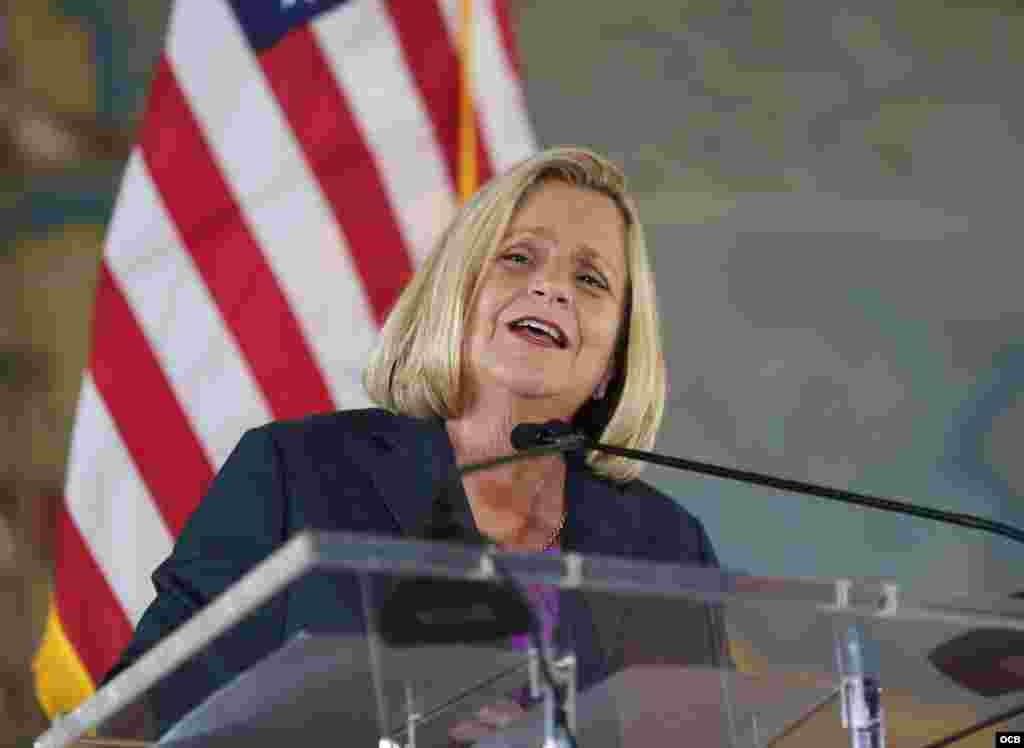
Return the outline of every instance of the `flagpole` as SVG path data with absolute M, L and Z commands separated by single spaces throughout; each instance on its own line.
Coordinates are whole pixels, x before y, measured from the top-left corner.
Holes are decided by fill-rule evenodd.
M 460 72 L 459 109 L 459 162 L 458 189 L 460 202 L 465 202 L 477 189 L 478 174 L 477 155 L 477 138 L 472 86 L 473 80 L 472 56 L 473 52 L 473 0 L 460 0 L 459 54 Z

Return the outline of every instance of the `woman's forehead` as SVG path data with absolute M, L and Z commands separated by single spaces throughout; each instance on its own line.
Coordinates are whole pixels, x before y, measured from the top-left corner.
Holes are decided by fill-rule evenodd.
M 587 222 L 600 221 L 612 224 L 624 225 L 624 218 L 615 199 L 609 195 L 595 188 L 581 186 L 558 180 L 548 179 L 535 184 L 524 194 L 512 215 L 510 223 L 514 224 L 522 220 L 529 220 L 541 217 L 567 219 L 572 222 Z
M 524 233 L 554 243 L 568 243 L 582 255 L 598 256 L 617 265 L 625 263 L 626 227 L 619 206 L 610 196 L 593 189 L 556 182 L 542 185 L 513 214 L 505 231 L 504 240 Z

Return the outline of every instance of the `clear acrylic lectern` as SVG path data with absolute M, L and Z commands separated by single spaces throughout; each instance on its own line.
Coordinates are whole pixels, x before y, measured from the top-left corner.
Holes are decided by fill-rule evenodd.
M 492 703 L 520 703 L 522 715 L 478 740 L 478 746 L 543 746 L 546 728 L 542 662 L 549 662 L 575 741 L 582 748 L 602 746 L 850 746 L 850 719 L 856 720 L 865 681 L 880 704 L 884 745 L 922 747 L 997 715 L 1011 713 L 1024 699 L 1024 636 L 1024 599 L 915 600 L 913 590 L 871 580 L 778 579 L 728 573 L 712 569 L 576 555 L 503 553 L 484 548 L 312 531 L 299 534 L 37 740 L 37 748 L 73 745 L 210 747 L 313 746 L 448 746 L 450 729 Z M 217 658 L 218 641 L 269 605 L 282 605 L 312 579 L 329 580 L 336 589 L 358 590 L 350 625 L 299 632 L 184 714 L 172 713 L 177 676 L 199 658 Z M 489 638 L 477 625 L 495 608 L 514 623 L 524 601 L 534 606 L 535 621 L 558 620 L 549 632 L 541 624 L 533 640 L 502 631 Z M 980 647 L 988 647 L 989 665 L 973 669 L 969 660 Z M 998 730 L 1023 729 L 1018 716 L 998 724 Z M 991 745 L 991 734 L 974 736 L 962 745 Z M 538 610 L 546 601 L 555 601 L 555 612 Z M 854 673 L 846 663 L 853 651 L 858 661 Z

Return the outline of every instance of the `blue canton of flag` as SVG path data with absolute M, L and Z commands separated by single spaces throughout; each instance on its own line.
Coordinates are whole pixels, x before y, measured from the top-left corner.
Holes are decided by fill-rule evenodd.
M 273 46 L 293 29 L 343 4 L 349 0 L 281 0 L 280 4 L 259 2 L 251 0 L 229 0 L 232 7 L 251 45 L 257 53 Z

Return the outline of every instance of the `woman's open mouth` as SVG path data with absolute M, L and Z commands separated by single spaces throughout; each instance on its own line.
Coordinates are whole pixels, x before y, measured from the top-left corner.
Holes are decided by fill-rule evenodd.
M 567 336 L 558 325 L 552 322 L 535 317 L 523 317 L 508 324 L 509 330 L 514 334 L 534 344 L 552 348 L 565 349 L 568 344 Z

